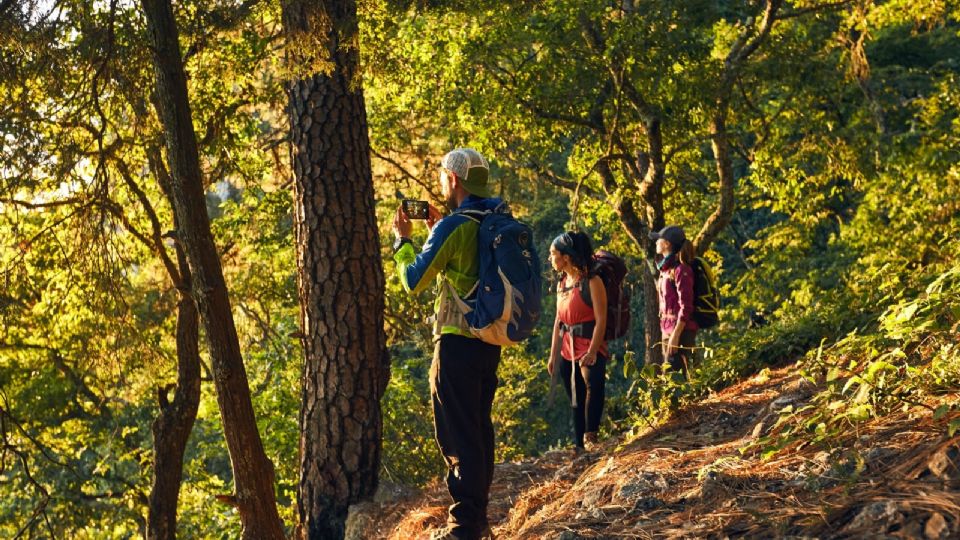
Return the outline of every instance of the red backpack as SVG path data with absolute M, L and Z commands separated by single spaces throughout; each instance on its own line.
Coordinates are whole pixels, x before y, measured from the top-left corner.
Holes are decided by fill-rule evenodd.
M 607 323 L 604 336 L 605 342 L 620 338 L 626 335 L 629 329 L 631 316 L 630 309 L 630 292 L 624 285 L 624 281 L 627 271 L 624 261 L 616 255 L 604 250 L 598 250 L 593 257 L 593 273 L 601 278 L 607 295 Z M 580 288 L 581 297 L 588 306 L 592 307 L 592 301 L 589 288 L 589 280 L 582 280 Z

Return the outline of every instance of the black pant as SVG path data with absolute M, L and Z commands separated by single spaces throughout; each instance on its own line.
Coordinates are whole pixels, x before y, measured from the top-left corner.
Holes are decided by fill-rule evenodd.
M 494 469 L 494 432 L 491 417 L 491 409 L 498 382 L 496 373 L 500 358 L 501 348 L 472 338 L 451 334 L 441 335 L 436 345 L 430 377 L 436 439 L 448 466 L 447 486 L 454 503 L 450 506 L 448 522 L 457 538 L 477 539 L 487 526 L 486 510 Z
M 694 357 L 696 330 L 683 330 L 680 335 L 679 346 L 676 351 L 668 359 L 671 369 L 682 372 L 686 378 L 688 366 L 693 362 Z M 664 339 L 669 339 L 670 336 L 665 336 Z
M 560 374 L 573 407 L 575 439 L 576 445 L 580 447 L 584 446 L 584 432 L 598 432 L 605 396 L 605 372 L 606 358 L 598 354 L 594 365 L 582 367 L 577 363 L 568 361 L 564 359 L 560 361 Z M 571 393 L 571 378 L 575 379 L 575 386 L 576 394 Z M 584 370 L 588 373 L 586 382 L 583 375 Z

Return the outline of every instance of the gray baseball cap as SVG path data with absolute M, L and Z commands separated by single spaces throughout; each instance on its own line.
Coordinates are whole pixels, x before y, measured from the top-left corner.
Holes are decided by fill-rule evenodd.
M 678 226 L 672 225 L 671 226 L 667 226 L 658 232 L 654 231 L 649 234 L 649 238 L 655 241 L 662 238 L 670 242 L 675 249 L 678 249 L 682 246 L 686 239 L 682 228 Z
M 458 148 L 449 152 L 442 158 L 441 166 L 453 172 L 461 182 L 465 190 L 474 195 L 487 198 L 493 196 L 489 182 L 489 165 L 485 158 L 478 152 L 471 148 Z

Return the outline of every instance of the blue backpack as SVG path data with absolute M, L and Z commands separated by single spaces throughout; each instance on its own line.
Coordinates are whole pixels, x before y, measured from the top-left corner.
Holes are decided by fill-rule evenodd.
M 481 224 L 478 238 L 479 260 L 479 277 L 471 307 L 464 302 L 460 303 L 471 332 L 487 343 L 504 346 L 514 345 L 529 337 L 538 323 L 541 313 L 541 293 L 542 281 L 540 261 L 535 248 L 531 228 L 515 219 L 504 202 L 491 211 L 464 210 L 457 212 Z

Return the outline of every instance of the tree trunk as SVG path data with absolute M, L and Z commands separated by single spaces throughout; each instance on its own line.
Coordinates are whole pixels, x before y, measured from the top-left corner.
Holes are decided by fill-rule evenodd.
M 176 528 L 178 496 L 182 477 L 184 451 L 196 417 L 201 394 L 199 349 L 198 344 L 198 314 L 194 301 L 187 292 L 182 292 L 178 307 L 176 334 L 178 375 L 173 403 L 168 403 L 166 387 L 159 390 L 160 415 L 154 422 L 152 428 L 154 439 L 154 479 L 149 498 L 149 511 L 146 536 L 148 540 L 176 540 Z M 181 255 L 181 270 L 185 280 L 190 277 Z
M 735 184 L 729 140 L 726 124 L 731 99 L 734 89 L 734 85 L 748 59 L 768 37 L 776 21 L 776 14 L 783 4 L 782 0 L 766 0 L 763 7 L 763 14 L 752 36 L 749 29 L 745 28 L 732 46 L 730 51 L 724 61 L 723 69 L 720 75 L 715 108 L 711 117 L 709 128 L 712 148 L 716 161 L 719 189 L 719 198 L 716 210 L 707 218 L 693 242 L 697 254 L 702 256 L 720 233 L 731 221 L 735 206 Z
M 299 513 L 302 538 L 315 539 L 343 538 L 348 506 L 372 495 L 377 487 L 382 429 L 380 401 L 390 373 L 383 326 L 384 284 L 370 164 L 370 152 L 364 102 L 358 71 L 356 8 L 354 1 L 296 0 L 284 4 L 284 24 L 288 42 L 288 56 L 294 72 L 301 74 L 288 86 L 293 168 L 295 176 L 295 225 L 304 363 L 301 415 Z M 313 74 L 310 66 L 331 66 L 327 73 Z
M 638 95 L 634 94 L 635 101 L 643 103 L 648 115 L 644 124 L 649 152 L 640 152 L 637 157 L 639 205 L 644 211 L 643 216 L 637 212 L 637 201 L 627 196 L 621 197 L 615 208 L 625 232 L 644 254 L 645 264 L 637 270 L 641 278 L 644 307 L 643 311 L 644 351 L 643 357 L 646 364 L 660 364 L 663 359 L 660 343 L 659 310 L 656 286 L 657 273 L 654 265 L 655 243 L 649 239 L 649 231 L 661 229 L 664 225 L 662 188 L 665 171 L 662 148 L 662 136 L 659 119 Z M 596 168 L 602 179 L 608 197 L 616 192 L 616 182 L 607 160 L 600 160 Z
M 659 325 L 659 313 L 658 298 L 656 286 L 657 273 L 653 264 L 655 251 L 654 243 L 649 240 L 649 231 L 663 228 L 663 215 L 655 216 L 652 229 L 637 215 L 633 202 L 624 198 L 617 207 L 617 214 L 627 234 L 644 253 L 644 264 L 636 271 L 640 274 L 643 298 L 644 360 L 645 364 L 659 364 L 662 360 L 662 353 L 660 345 L 661 335 Z M 650 215 L 649 205 L 644 205 Z
M 735 181 L 725 120 L 726 112 L 725 107 L 721 110 L 715 113 L 710 124 L 711 144 L 716 161 L 719 189 L 719 197 L 717 208 L 707 219 L 693 243 L 697 254 L 703 255 L 722 230 L 729 224 L 732 217 L 735 204 L 735 196 L 734 189 Z
M 641 194 L 645 205 L 646 221 L 652 231 L 658 231 L 666 226 L 664 209 L 663 190 L 666 172 L 663 151 L 663 135 L 659 116 L 646 118 L 644 125 L 648 143 L 650 164 L 642 184 Z M 646 256 L 647 265 L 644 271 L 644 315 L 646 356 L 651 364 L 661 364 L 664 360 L 661 343 L 663 337 L 660 330 L 659 301 L 656 283 L 659 274 L 655 267 L 656 243 L 645 234 L 641 247 Z
M 274 469 L 264 451 L 256 424 L 246 375 L 218 253 L 211 232 L 206 207 L 196 137 L 193 127 L 178 35 L 170 0 L 142 0 L 153 50 L 157 79 L 156 106 L 165 133 L 178 241 L 185 251 L 192 277 L 192 290 L 208 340 L 217 395 L 227 446 L 230 454 L 236 492 L 235 500 L 243 527 L 242 537 L 246 539 L 282 539 L 285 534 L 277 511 L 274 490 Z
M 176 344 L 178 373 L 173 402 L 169 404 L 166 387 L 159 389 L 158 399 L 161 412 L 151 427 L 154 439 L 154 480 L 148 500 L 147 540 L 175 540 L 179 492 L 182 480 L 183 460 L 185 449 L 195 421 L 201 396 L 201 382 L 199 340 L 199 314 L 190 292 L 190 272 L 185 253 L 180 245 L 176 244 L 177 267 L 169 266 L 168 271 L 180 295 L 178 306 L 176 332 Z M 172 182 L 161 161 L 159 147 L 150 152 L 150 162 L 162 190 L 172 206 Z M 155 235 L 160 234 L 160 223 L 145 196 L 140 199 L 153 222 Z M 164 248 L 161 238 L 157 235 L 155 248 L 161 253 Z

